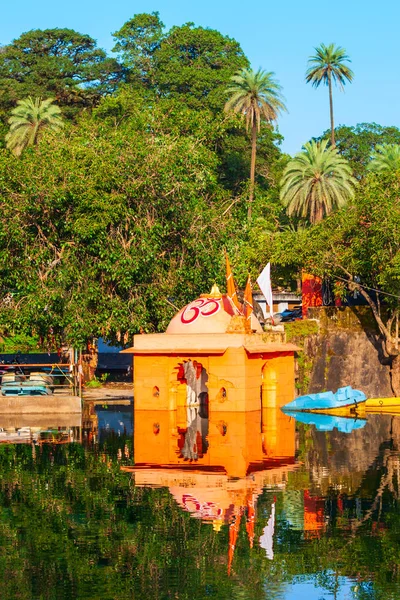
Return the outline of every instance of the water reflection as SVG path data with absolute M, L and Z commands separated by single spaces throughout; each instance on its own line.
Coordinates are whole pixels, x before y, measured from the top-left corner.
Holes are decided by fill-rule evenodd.
M 381 415 L 369 416 L 362 428 L 334 427 L 331 431 L 297 421 L 274 409 L 242 414 L 203 412 L 204 406 L 190 406 L 195 413 L 136 411 L 134 432 L 131 406 L 86 405 L 79 433 L 70 443 L 57 444 L 53 439 L 41 444 L 0 443 L 0 587 L 3 598 L 177 598 L 183 600 L 217 599 L 308 600 L 392 600 L 399 598 L 400 565 L 399 459 L 400 417 Z M 194 420 L 196 424 L 196 447 L 189 457 L 182 452 L 185 436 Z M 41 422 L 41 431 L 79 425 Z M 21 423 L 9 421 L 0 425 L 17 428 Z M 202 433 L 209 428 L 204 452 Z
M 278 565 L 291 564 L 296 572 L 294 556 L 307 556 L 315 570 L 302 561 L 303 579 L 292 578 L 289 585 L 278 586 L 274 598 L 301 598 L 303 593 L 312 598 L 309 589 L 312 582 L 319 598 L 375 598 L 374 579 L 376 572 L 367 561 L 353 570 L 349 556 L 349 548 L 359 544 L 359 535 L 363 541 L 363 554 L 369 551 L 370 541 L 387 527 L 385 517 L 398 502 L 398 487 L 400 426 L 397 418 L 379 415 L 366 419 L 351 419 L 320 415 L 296 414 L 296 419 L 275 409 L 265 409 L 259 412 L 241 413 L 211 413 L 208 419 L 208 453 L 198 453 L 189 457 L 180 451 L 182 437 L 195 419 L 187 420 L 185 429 L 175 412 L 135 411 L 135 466 L 124 469 L 132 471 L 136 487 L 167 489 L 181 510 L 202 522 L 211 524 L 216 536 L 225 533 L 227 576 L 235 577 L 241 569 L 237 553 L 248 555 L 249 560 L 258 547 L 264 554 L 264 560 Z M 344 554 L 337 553 L 340 547 Z
M 308 425 L 314 425 L 317 431 L 331 431 L 335 429 L 342 433 L 350 433 L 354 430 L 363 428 L 366 424 L 368 420 L 355 417 L 339 417 L 334 415 L 318 413 L 312 413 L 293 411 L 285 411 L 285 414 L 291 417 L 301 423 L 304 423 Z
M 30 444 L 39 445 L 47 443 L 63 444 L 81 441 L 81 416 L 77 414 L 54 415 L 50 414 L 48 415 L 0 415 L 0 444 Z

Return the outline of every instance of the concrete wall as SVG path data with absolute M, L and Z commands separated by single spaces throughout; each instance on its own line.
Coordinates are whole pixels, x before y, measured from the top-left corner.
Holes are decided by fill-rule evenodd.
M 0 415 L 4 415 L 51 414 L 62 414 L 81 413 L 81 398 L 77 396 L 54 396 L 0 396 Z

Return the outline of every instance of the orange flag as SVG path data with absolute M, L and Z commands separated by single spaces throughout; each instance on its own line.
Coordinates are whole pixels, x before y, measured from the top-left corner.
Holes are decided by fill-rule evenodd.
M 231 569 L 238 536 L 240 527 L 240 523 L 242 514 L 242 508 L 240 507 L 238 512 L 235 511 L 236 514 L 233 516 L 233 520 L 229 527 L 229 538 L 228 559 L 228 575 L 232 574 L 231 573 Z
M 236 286 L 232 272 L 228 256 L 225 250 L 226 266 L 226 277 L 227 295 L 228 297 L 238 309 L 240 312 L 242 308 L 237 296 Z
M 247 499 L 247 516 L 246 529 L 250 545 L 250 548 L 253 548 L 254 534 L 255 516 L 255 512 L 254 499 L 252 496 Z
M 244 294 L 243 313 L 247 320 L 250 320 L 253 309 L 252 287 L 250 277 L 249 275 L 248 277 Z

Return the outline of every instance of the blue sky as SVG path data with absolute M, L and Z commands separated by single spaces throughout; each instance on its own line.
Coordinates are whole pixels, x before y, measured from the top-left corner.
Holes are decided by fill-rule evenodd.
M 329 2 L 322 0 L 288 0 L 269 2 L 265 0 L 254 4 L 230 0 L 204 0 L 194 3 L 177 0 L 114 0 L 108 3 L 97 0 L 70 0 L 58 3 L 50 0 L 20 0 L 16 2 L 7 2 L 3 8 L 0 23 L 0 43 L 6 44 L 23 32 L 35 28 L 67 27 L 89 34 L 97 40 L 100 47 L 109 50 L 114 46 L 111 34 L 136 13 L 158 11 L 166 26 L 179 25 L 189 21 L 216 29 L 238 40 L 255 70 L 259 67 L 274 72 L 282 87 L 289 113 L 279 119 L 279 128 L 285 139 L 283 149 L 292 154 L 300 150 L 305 141 L 329 128 L 329 111 L 327 90 L 324 86 L 316 90 L 303 82 L 307 60 L 316 45 L 334 43 L 344 47 L 352 60 L 351 66 L 355 73 L 355 81 L 346 87 L 345 94 L 335 90 L 334 105 L 336 124 L 354 125 L 363 122 L 400 126 L 399 103 L 400 92 L 399 33 L 400 4 L 393 0 L 384 0 L 380 3 L 370 0 L 337 0 Z

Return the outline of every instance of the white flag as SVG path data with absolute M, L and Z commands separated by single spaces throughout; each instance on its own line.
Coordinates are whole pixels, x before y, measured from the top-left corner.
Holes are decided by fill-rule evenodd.
M 268 263 L 259 276 L 257 282 L 266 300 L 269 310 L 271 317 L 273 314 L 273 300 L 271 283 L 270 272 L 270 263 Z
M 266 552 L 267 558 L 272 561 L 274 557 L 273 544 L 273 540 L 275 524 L 275 501 L 271 508 L 271 514 L 267 524 L 263 531 L 263 533 L 259 541 L 261 546 Z

